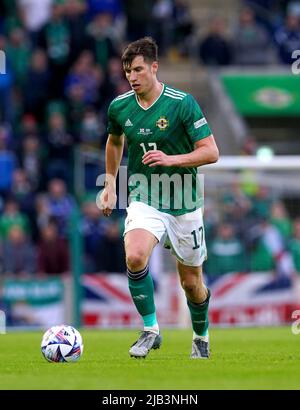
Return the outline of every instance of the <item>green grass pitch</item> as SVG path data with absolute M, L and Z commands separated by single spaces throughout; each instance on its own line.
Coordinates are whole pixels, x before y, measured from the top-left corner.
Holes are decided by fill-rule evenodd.
M 163 330 L 163 344 L 160 350 L 151 351 L 146 359 L 129 358 L 128 349 L 137 336 L 137 332 L 132 330 L 85 330 L 81 331 L 84 341 L 84 354 L 77 363 L 47 363 L 40 353 L 41 332 L 9 332 L 5 335 L 0 335 L 0 389 L 61 389 L 134 390 L 146 389 L 167 390 L 191 389 L 195 390 L 210 389 L 300 389 L 300 335 L 293 335 L 289 326 L 279 328 L 231 329 L 211 329 L 211 360 L 191 360 L 189 356 L 191 348 L 191 331 L 183 330 Z

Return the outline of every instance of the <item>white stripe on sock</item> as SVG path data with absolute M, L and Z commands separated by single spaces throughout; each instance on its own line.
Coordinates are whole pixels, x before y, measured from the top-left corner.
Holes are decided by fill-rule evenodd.
M 148 331 L 152 332 L 156 334 L 159 334 L 159 327 L 157 323 L 156 325 L 152 326 L 144 326 L 144 331 Z
M 206 342 L 210 341 L 209 340 L 209 336 L 208 331 L 206 336 L 201 336 L 197 335 L 194 331 L 193 333 L 193 340 L 198 339 L 200 339 Z

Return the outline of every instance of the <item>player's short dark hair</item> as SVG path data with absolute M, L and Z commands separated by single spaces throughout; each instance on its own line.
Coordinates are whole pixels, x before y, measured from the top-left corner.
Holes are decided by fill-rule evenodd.
M 140 39 L 129 44 L 125 49 L 121 58 L 121 61 L 124 67 L 128 67 L 131 66 L 133 59 L 138 56 L 143 56 L 144 61 L 151 63 L 158 60 L 158 47 L 154 39 L 150 37 L 145 37 Z

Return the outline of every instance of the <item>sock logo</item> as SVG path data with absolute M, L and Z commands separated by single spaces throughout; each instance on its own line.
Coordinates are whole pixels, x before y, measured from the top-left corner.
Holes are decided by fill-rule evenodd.
M 145 300 L 147 297 L 147 295 L 142 294 L 140 295 L 133 296 L 133 299 L 143 301 L 141 300 Z

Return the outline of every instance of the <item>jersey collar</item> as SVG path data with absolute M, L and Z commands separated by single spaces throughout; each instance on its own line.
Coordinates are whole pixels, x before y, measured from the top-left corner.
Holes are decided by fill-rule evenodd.
M 137 94 L 135 94 L 136 101 L 140 108 L 141 108 L 145 111 L 149 110 L 160 98 L 163 93 L 165 89 L 165 85 L 164 83 L 160 83 L 163 85 L 160 95 L 157 98 L 149 107 L 145 108 L 139 103 L 137 96 Z

